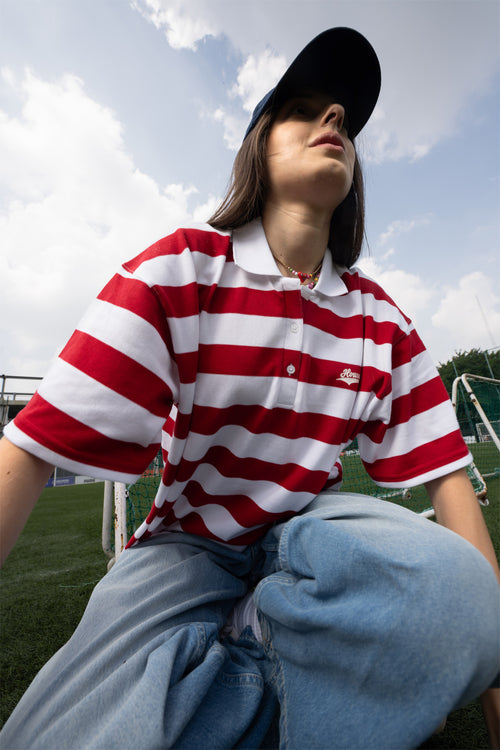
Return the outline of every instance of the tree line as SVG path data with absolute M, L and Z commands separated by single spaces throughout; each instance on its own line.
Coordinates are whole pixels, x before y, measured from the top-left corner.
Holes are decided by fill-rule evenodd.
M 451 359 L 444 363 L 439 363 L 438 367 L 438 371 L 450 396 L 451 396 L 453 382 L 457 376 L 467 373 L 489 378 L 500 379 L 500 347 L 493 350 L 482 350 L 478 348 L 474 348 L 468 351 L 458 351 Z

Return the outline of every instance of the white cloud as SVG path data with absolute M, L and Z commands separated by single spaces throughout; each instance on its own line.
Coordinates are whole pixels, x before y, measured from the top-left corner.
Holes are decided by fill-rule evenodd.
M 232 94 L 240 97 L 245 111 L 251 113 L 257 104 L 268 91 L 274 87 L 285 71 L 287 64 L 284 56 L 275 54 L 267 48 L 259 55 L 249 55 L 244 64 L 238 69 L 237 82 L 232 90 Z
M 244 63 L 238 70 L 236 82 L 229 92 L 230 101 L 225 105 L 218 108 L 212 113 L 203 113 L 212 119 L 222 124 L 224 141 L 228 149 L 235 151 L 239 149 L 249 120 L 248 113 L 251 113 L 260 100 L 277 82 L 286 68 L 286 62 L 284 56 L 276 55 L 267 49 L 259 55 L 249 55 Z M 233 103 L 236 99 L 237 106 L 236 110 Z
M 185 49 L 196 50 L 198 43 L 206 37 L 218 35 L 212 23 L 203 16 L 201 8 L 197 8 L 194 2 L 189 3 L 187 9 L 184 0 L 169 0 L 167 4 L 161 0 L 132 0 L 131 6 L 137 10 L 159 30 L 163 31 L 170 46 L 174 49 Z
M 195 222 L 204 223 L 215 211 L 221 202 L 221 197 L 210 195 L 205 204 L 199 205 L 195 207 L 192 213 L 192 220 Z
M 429 217 L 420 217 L 415 219 L 405 220 L 395 220 L 391 222 L 385 231 L 378 236 L 377 244 L 380 248 L 386 246 L 388 243 L 393 241 L 403 234 L 409 233 L 418 227 L 427 225 L 431 222 Z
M 443 330 L 447 334 L 454 349 L 488 348 L 500 345 L 500 298 L 494 293 L 492 278 L 477 270 L 465 276 L 459 282 L 458 287 L 447 287 L 437 310 L 432 317 L 432 322 L 435 327 Z
M 38 374 L 46 369 L 47 359 L 63 344 L 90 300 L 118 265 L 191 216 L 190 205 L 196 192 L 194 188 L 173 184 L 162 188 L 151 178 L 136 168 L 124 145 L 121 126 L 112 112 L 91 99 L 78 78 L 67 76 L 56 82 L 47 82 L 28 71 L 19 83 L 8 71 L 3 80 L 21 99 L 23 111 L 16 117 L 0 112 L 0 189 L 4 196 L 4 209 L 0 215 L 0 230 L 2 294 L 0 298 L 0 310 L 3 371 L 15 369 L 15 374 Z
M 213 114 L 209 115 L 214 121 L 219 122 L 223 125 L 223 137 L 227 148 L 233 151 L 237 151 L 240 146 L 248 123 L 248 119 L 233 113 L 227 108 L 219 107 Z
M 385 290 L 411 319 L 429 351 L 435 363 L 446 361 L 452 357 L 455 351 L 476 348 L 485 349 L 500 345 L 500 299 L 494 292 L 492 279 L 481 272 L 474 272 L 461 278 L 455 286 L 448 286 L 443 289 L 438 283 L 396 268 L 387 268 L 382 261 L 377 261 L 371 257 L 361 259 L 358 265 Z
M 381 285 L 384 289 L 410 318 L 415 322 L 424 317 L 423 313 L 428 309 L 436 294 L 436 289 L 425 280 L 419 276 L 400 269 L 386 268 L 371 257 L 365 257 L 360 260 L 358 264 L 364 272 Z
M 392 22 L 381 24 L 375 18 L 367 19 L 366 32 L 379 54 L 382 70 L 382 88 L 380 101 L 374 116 L 366 128 L 367 159 L 380 163 L 389 160 L 407 159 L 414 161 L 426 156 L 436 144 L 465 127 L 476 116 L 475 101 L 490 89 L 499 70 L 500 50 L 498 43 L 498 9 L 495 2 L 476 2 L 380 3 L 373 4 L 379 11 L 381 7 L 391 8 Z

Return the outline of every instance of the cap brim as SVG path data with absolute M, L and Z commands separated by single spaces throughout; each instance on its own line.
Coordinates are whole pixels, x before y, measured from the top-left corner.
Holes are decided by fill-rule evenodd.
M 378 58 L 372 46 L 364 36 L 355 30 L 344 27 L 337 27 L 323 32 L 313 39 L 299 54 L 291 64 L 274 89 L 268 93 L 255 109 L 245 136 L 251 131 L 262 114 L 272 106 L 278 106 L 290 96 L 303 90 L 312 90 L 324 92 L 330 95 L 345 108 L 349 125 L 349 137 L 355 138 L 371 116 L 379 95 L 381 83 L 381 73 Z

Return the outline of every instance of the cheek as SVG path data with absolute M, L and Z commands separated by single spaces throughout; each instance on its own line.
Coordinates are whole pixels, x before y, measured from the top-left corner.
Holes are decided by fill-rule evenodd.
M 267 146 L 267 156 L 268 160 L 273 160 L 277 162 L 289 158 L 293 153 L 293 144 L 291 138 L 281 137 L 279 138 L 269 138 Z
M 351 177 L 351 180 L 354 174 L 354 168 L 356 156 L 354 146 L 350 143 L 349 142 L 347 149 L 347 154 Z
M 293 140 L 280 134 L 280 137 L 269 137 L 267 145 L 267 174 L 271 186 L 278 186 L 282 183 L 290 179 L 296 169 L 297 159 L 296 145 L 294 145 Z
M 347 149 L 346 153 L 348 158 L 346 167 L 345 174 L 344 194 L 342 200 L 346 198 L 352 186 L 353 182 L 354 175 L 355 153 L 354 148 L 352 147 Z

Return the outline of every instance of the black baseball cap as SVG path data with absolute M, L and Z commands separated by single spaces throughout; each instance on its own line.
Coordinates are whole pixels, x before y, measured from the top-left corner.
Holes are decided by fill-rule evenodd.
M 328 93 L 346 109 L 349 137 L 354 138 L 366 124 L 374 109 L 380 92 L 381 80 L 380 64 L 373 48 L 366 38 L 356 30 L 345 27 L 337 27 L 325 31 L 314 38 L 296 57 L 275 87 L 256 105 L 244 138 L 250 133 L 263 113 L 274 106 L 278 106 L 300 90 L 310 89 Z

